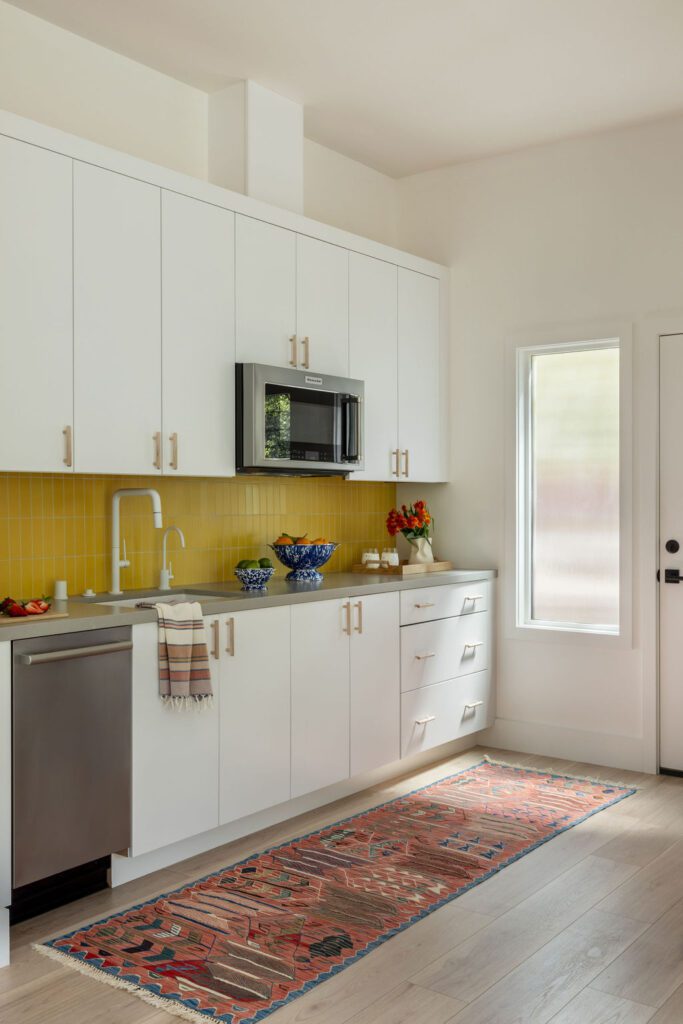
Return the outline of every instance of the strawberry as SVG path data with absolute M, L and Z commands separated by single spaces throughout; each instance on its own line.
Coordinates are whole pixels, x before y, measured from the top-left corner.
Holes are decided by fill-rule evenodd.
M 23 605 L 17 602 L 13 602 L 5 608 L 5 614 L 6 614 L 12 617 L 24 617 L 30 614 Z
M 27 614 L 42 614 L 44 609 L 40 607 L 40 602 L 33 600 L 28 602 L 24 605 L 24 609 Z

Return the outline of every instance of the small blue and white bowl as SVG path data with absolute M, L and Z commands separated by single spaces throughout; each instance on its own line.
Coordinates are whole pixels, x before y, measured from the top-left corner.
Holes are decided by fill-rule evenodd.
M 242 584 L 242 591 L 255 591 L 267 589 L 267 585 L 274 573 L 274 568 L 246 568 L 242 569 L 236 568 L 234 571 L 236 576 Z
M 280 562 L 291 570 L 285 578 L 291 582 L 320 582 L 324 576 L 317 570 L 328 561 L 339 545 L 335 543 L 322 544 L 288 545 L 276 544 L 270 545 Z

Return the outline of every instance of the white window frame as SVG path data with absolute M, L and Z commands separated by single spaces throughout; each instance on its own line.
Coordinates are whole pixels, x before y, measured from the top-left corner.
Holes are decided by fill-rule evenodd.
M 590 643 L 631 646 L 632 637 L 632 346 L 630 325 L 619 325 L 618 329 L 606 329 L 604 325 L 596 330 L 580 331 L 569 329 L 513 339 L 511 358 L 508 363 L 514 383 L 514 429 L 510 431 L 514 450 L 508 450 L 508 468 L 512 467 L 512 530 L 508 532 L 508 565 L 514 567 L 508 601 L 508 635 L 546 641 Z M 549 622 L 531 619 L 531 561 L 532 507 L 530 375 L 532 357 L 539 354 L 583 351 L 615 347 L 619 349 L 620 491 L 619 627 L 574 623 Z

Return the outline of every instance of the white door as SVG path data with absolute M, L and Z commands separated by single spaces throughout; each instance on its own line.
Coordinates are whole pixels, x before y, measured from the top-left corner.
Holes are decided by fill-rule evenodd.
M 683 664 L 680 647 L 680 636 L 683 625 L 683 583 L 677 583 L 679 570 L 683 574 L 683 473 L 681 469 L 681 432 L 678 414 L 683 381 L 683 335 L 669 335 L 660 338 L 660 544 L 659 557 L 660 576 L 659 591 L 660 633 L 660 764 L 663 768 L 683 773 Z
M 236 296 L 236 357 L 238 362 L 249 362 L 280 366 L 296 365 L 296 233 L 249 217 L 236 215 Z
M 97 167 L 74 162 L 74 391 L 75 467 L 78 472 L 148 474 L 161 473 L 161 279 L 160 190 L 153 186 Z
M 441 445 L 445 440 L 440 437 L 439 376 L 439 281 L 434 278 L 399 267 L 398 272 L 398 342 L 399 446 L 401 453 L 400 478 L 418 481 L 437 481 L 444 478 L 441 463 Z
M 326 600 L 315 603 L 298 604 L 291 607 L 292 625 L 292 712 L 291 735 L 292 742 L 291 795 L 295 797 L 325 787 L 349 777 L 349 653 L 350 601 Z
M 364 472 L 353 474 L 353 479 L 382 480 L 396 480 L 398 472 L 398 361 L 397 334 L 397 266 L 351 251 L 349 260 L 349 376 L 365 381 L 364 420 Z
M 349 255 L 348 250 L 307 236 L 297 235 L 297 307 L 298 363 L 300 368 L 343 377 L 349 377 Z
M 350 776 L 399 760 L 400 755 L 400 694 L 399 593 L 393 593 L 360 597 L 352 600 L 352 635 L 350 656 Z
M 73 418 L 72 226 L 72 161 L 65 157 L 4 137 L 0 137 L 0 405 L 4 425 L 0 434 L 0 471 L 65 472 L 74 468 L 69 449 Z
M 166 706 L 159 697 L 158 628 L 156 623 L 144 623 L 133 628 L 132 786 L 132 855 L 136 856 L 218 827 L 218 819 L 219 661 L 210 654 L 214 706 L 198 712 L 180 713 Z M 207 620 L 209 650 L 212 650 L 213 620 Z
M 243 612 L 221 617 L 220 728 L 220 823 L 225 823 L 288 800 L 290 796 L 290 611 L 289 606 Z
M 172 192 L 163 191 L 162 196 L 162 331 L 163 385 L 162 392 L 164 473 L 198 476 L 231 476 L 235 474 L 234 451 L 234 371 L 235 356 L 234 327 L 234 213 Z

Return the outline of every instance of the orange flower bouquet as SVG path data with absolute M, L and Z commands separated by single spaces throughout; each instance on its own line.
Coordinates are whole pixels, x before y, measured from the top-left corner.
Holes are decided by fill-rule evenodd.
M 418 539 L 423 538 L 429 543 L 429 534 L 432 523 L 432 518 L 425 502 L 420 501 L 411 506 L 401 505 L 400 509 L 391 509 L 387 517 L 387 529 L 392 538 L 401 533 L 405 539 L 416 548 L 425 547 L 418 544 Z

